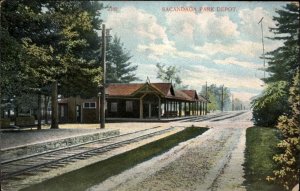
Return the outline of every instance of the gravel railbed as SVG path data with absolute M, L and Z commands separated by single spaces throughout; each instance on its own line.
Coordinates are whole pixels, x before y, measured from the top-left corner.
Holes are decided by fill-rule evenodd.
M 181 191 L 195 191 L 218 190 L 245 190 L 242 184 L 244 174 L 242 165 L 244 161 L 245 137 L 245 131 L 247 127 L 251 127 L 252 125 L 250 112 L 236 118 L 228 119 L 223 121 L 199 123 L 194 125 L 202 126 L 205 124 L 213 128 L 203 134 L 193 139 L 179 145 L 163 155 L 156 157 L 118 175 L 110 178 L 98 185 L 91 187 L 90 191 L 106 190 L 117 191 L 160 191 L 164 190 Z

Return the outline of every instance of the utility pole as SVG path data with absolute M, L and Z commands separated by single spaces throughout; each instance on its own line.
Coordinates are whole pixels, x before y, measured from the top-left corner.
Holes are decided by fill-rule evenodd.
M 221 110 L 223 113 L 224 109 L 224 85 L 222 85 L 222 87 L 221 91 L 222 89 L 221 94 Z
M 261 24 L 261 28 L 262 42 L 263 52 L 263 56 L 264 70 L 264 80 L 265 78 L 265 55 L 264 50 L 265 52 L 264 48 L 264 44 L 263 29 L 263 22 L 262 22 L 264 18 L 263 16 L 260 21 L 259 20 L 258 24 Z
M 234 98 L 232 94 L 232 111 L 234 111 Z
M 205 115 L 207 115 L 207 114 L 208 110 L 207 112 L 208 107 L 207 109 L 208 99 L 208 91 L 207 80 L 206 83 L 206 97 L 205 95 L 206 99 L 205 110 Z
M 101 50 L 102 56 L 102 64 L 101 62 L 102 70 L 102 84 L 100 87 L 100 128 L 103 129 L 105 128 L 105 95 L 106 77 L 106 33 L 105 24 L 103 24 L 102 27 L 102 52 Z

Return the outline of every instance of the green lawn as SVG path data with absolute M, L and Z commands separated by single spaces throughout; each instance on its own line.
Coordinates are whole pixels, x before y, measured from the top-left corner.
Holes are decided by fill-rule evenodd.
M 283 188 L 273 183 L 268 182 L 266 179 L 267 176 L 272 175 L 272 172 L 276 165 L 272 159 L 273 155 L 279 150 L 275 147 L 279 141 L 279 135 L 278 130 L 274 128 L 258 127 L 252 127 L 247 129 L 246 134 L 246 141 L 245 162 L 244 166 L 245 170 L 245 177 L 246 181 L 244 183 L 248 191 L 282 191 Z
M 23 189 L 25 191 L 54 191 L 64 191 L 62 190 L 71 191 L 80 191 L 85 190 L 90 187 L 97 184 L 114 175 L 116 175 L 127 169 L 131 168 L 136 165 L 153 157 L 161 154 L 167 151 L 180 143 L 188 140 L 204 133 L 208 128 L 189 127 L 182 131 L 159 140 L 145 145 L 135 149 L 100 162 L 91 165 L 81 169 L 67 173 L 49 180 L 43 182 L 39 184 Z

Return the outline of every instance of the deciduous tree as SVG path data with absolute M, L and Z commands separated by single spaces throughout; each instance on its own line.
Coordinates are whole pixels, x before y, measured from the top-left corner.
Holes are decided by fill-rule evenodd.
M 167 82 L 171 83 L 178 89 L 185 89 L 189 86 L 183 85 L 182 86 L 182 81 L 180 76 L 179 75 L 179 71 L 177 67 L 175 66 L 166 66 L 165 64 L 157 63 L 156 66 L 158 70 L 157 73 L 157 78 L 163 81 L 163 82 Z
M 277 146 L 281 151 L 281 153 L 274 156 L 273 158 L 278 165 L 280 167 L 274 171 L 274 177 L 268 177 L 269 180 L 272 180 L 284 186 L 287 190 L 291 190 L 299 181 L 299 177 L 300 171 L 299 167 L 300 163 L 300 128 L 299 130 L 300 124 L 300 79 L 299 68 L 293 80 L 293 84 L 289 91 L 290 92 L 289 103 L 292 111 L 290 115 L 284 115 L 280 116 L 278 122 L 277 127 L 282 134 L 283 138 Z

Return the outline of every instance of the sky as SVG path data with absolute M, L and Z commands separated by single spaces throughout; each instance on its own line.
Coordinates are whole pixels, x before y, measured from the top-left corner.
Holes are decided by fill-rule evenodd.
M 275 27 L 275 23 L 272 19 L 273 16 L 277 16 L 275 10 L 280 9 L 288 2 L 190 2 L 186 1 L 176 2 L 169 1 L 147 2 L 141 1 L 137 2 L 129 1 L 112 2 L 104 2 L 104 4 L 110 8 L 103 10 L 101 17 L 106 25 L 106 28 L 111 28 L 111 34 L 120 37 L 125 49 L 133 56 L 131 59 L 132 65 L 138 65 L 137 76 L 142 80 L 139 82 L 145 82 L 148 76 L 151 82 L 161 82 L 156 77 L 157 70 L 155 65 L 158 63 L 176 66 L 179 70 L 183 85 L 188 85 L 190 89 L 196 89 L 199 93 L 202 87 L 205 83 L 212 84 L 223 85 L 229 88 L 234 97 L 246 102 L 252 97 L 260 94 L 265 84 L 260 80 L 264 75 L 262 70 L 264 66 L 262 56 L 262 36 L 261 25 L 258 23 L 263 16 L 263 31 L 265 52 L 271 51 L 277 48 L 284 43 L 266 38 L 271 37 L 275 35 L 269 31 L 269 27 Z

